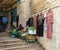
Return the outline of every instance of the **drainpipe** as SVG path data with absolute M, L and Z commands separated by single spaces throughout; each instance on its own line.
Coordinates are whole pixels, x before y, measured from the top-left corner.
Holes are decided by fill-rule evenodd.
M 29 6 L 30 8 L 30 18 L 32 15 L 32 0 L 30 0 Z

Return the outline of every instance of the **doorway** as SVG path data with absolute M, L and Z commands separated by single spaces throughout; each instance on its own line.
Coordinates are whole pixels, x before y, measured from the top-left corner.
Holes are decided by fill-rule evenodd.
M 13 18 L 13 22 L 16 22 L 17 11 L 17 7 L 14 8 L 10 11 L 14 14 L 12 14 Z
M 12 23 L 13 26 L 18 27 L 16 25 L 16 21 L 17 11 L 17 7 L 13 7 L 15 8 L 11 9 L 12 14 L 12 18 L 14 18 L 10 20 L 14 21 Z

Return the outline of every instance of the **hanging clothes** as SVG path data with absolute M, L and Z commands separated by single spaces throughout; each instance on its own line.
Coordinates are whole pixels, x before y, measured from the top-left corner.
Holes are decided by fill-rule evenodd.
M 29 26 L 29 21 L 30 20 L 26 21 L 26 26 Z
M 39 36 L 43 36 L 44 28 L 43 29 L 44 23 L 44 16 L 41 12 L 41 14 L 37 16 L 37 35 Z
M 19 15 L 17 15 L 16 18 L 16 25 L 18 29 L 19 18 Z
M 11 22 L 10 26 L 13 26 L 13 12 L 11 12 Z
M 53 18 L 53 11 L 50 9 L 49 9 L 46 15 L 46 19 L 47 31 L 47 38 L 52 38 L 52 30 Z
M 37 18 L 38 17 L 34 16 L 34 27 L 37 28 Z
M 28 26 L 31 27 L 29 26 L 34 26 L 34 21 L 33 17 L 30 17 L 27 22 Z

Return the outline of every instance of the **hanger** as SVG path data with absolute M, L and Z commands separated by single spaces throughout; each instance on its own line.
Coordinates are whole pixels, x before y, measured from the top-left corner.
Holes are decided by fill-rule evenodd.
M 32 15 L 32 16 L 40 14 L 42 11 L 47 10 L 47 8 L 46 8 L 42 10 L 38 13 Z M 50 9 L 54 9 L 58 7 L 60 7 L 60 6 L 54 6 L 56 7 L 48 8 L 48 11 Z

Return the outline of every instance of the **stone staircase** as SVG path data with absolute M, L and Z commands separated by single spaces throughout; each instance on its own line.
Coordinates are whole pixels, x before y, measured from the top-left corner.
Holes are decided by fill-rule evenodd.
M 8 35 L 5 31 L 5 33 L 0 33 L 0 50 L 43 50 L 42 46 L 40 46 L 37 42 L 33 43 L 27 43 L 23 40 L 15 38 L 10 38 L 9 35 L 9 33 Z

